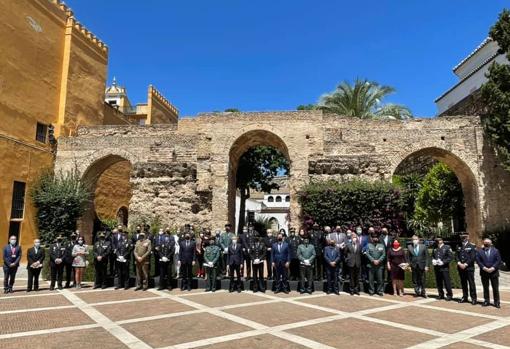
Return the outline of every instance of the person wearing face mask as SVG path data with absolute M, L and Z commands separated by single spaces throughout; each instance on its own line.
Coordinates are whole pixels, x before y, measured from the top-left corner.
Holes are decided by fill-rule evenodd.
M 65 280 L 65 288 L 74 287 L 75 283 L 75 275 L 73 265 L 72 267 L 73 259 L 72 252 L 73 248 L 76 244 L 76 239 L 78 237 L 74 231 L 70 236 L 70 239 L 65 239 L 67 240 L 63 242 L 66 249 L 66 254 L 63 262 L 64 266 Z
M 300 265 L 300 281 L 299 290 L 301 294 L 306 293 L 312 294 L 314 287 L 314 280 L 313 276 L 314 264 L 316 256 L 315 247 L 310 242 L 307 236 L 306 236 L 298 247 L 297 253 Z
M 297 251 L 298 251 L 298 247 L 300 243 L 300 238 L 296 234 L 295 228 L 290 228 L 290 235 L 287 240 L 289 245 L 290 251 L 290 265 L 289 269 L 290 273 L 290 280 L 293 281 L 298 280 L 299 276 L 299 261 Z
M 420 242 L 420 238 L 416 235 L 412 235 L 412 245 L 407 247 L 407 258 L 409 262 L 411 268 L 412 274 L 412 279 L 416 296 L 420 296 L 426 298 L 425 281 L 425 275 L 429 268 L 429 255 L 427 247 L 422 243 Z
M 494 304 L 495 308 L 500 308 L 499 279 L 499 270 L 501 263 L 501 256 L 499 250 L 492 245 L 492 240 L 486 237 L 483 241 L 483 248 L 478 250 L 476 260 L 480 269 L 480 273 L 483 289 L 484 301 L 482 305 L 485 307 L 490 305 L 490 300 L 489 283 L 491 284 L 493 292 Z
M 266 248 L 266 257 L 265 257 L 267 269 L 267 279 L 272 281 L 273 277 L 273 271 L 271 257 L 271 251 L 273 243 L 277 240 L 275 238 L 273 235 L 272 229 L 267 229 L 266 234 L 266 238 L 265 236 L 264 241 Z
M 241 243 L 243 244 L 244 252 L 244 256 L 246 263 L 246 279 L 249 280 L 251 279 L 251 271 L 252 264 L 251 257 L 250 248 L 254 241 L 255 233 L 254 228 L 252 223 L 250 222 L 248 225 L 247 230 L 245 226 L 243 229 L 243 232 L 240 238 L 241 238 Z
M 468 285 L 469 287 L 469 294 L 471 297 L 472 306 L 477 304 L 477 295 L 474 274 L 476 258 L 476 245 L 469 243 L 469 235 L 465 233 L 461 233 L 460 236 L 462 240 L 461 244 L 457 248 L 456 258 L 457 262 L 457 268 L 461 283 L 463 294 L 462 298 L 458 302 L 463 303 L 468 302 Z
M 4 293 L 13 293 L 13 287 L 22 252 L 21 247 L 16 244 L 17 240 L 16 236 L 12 235 L 9 239 L 9 243 L 4 247 L 3 254 L 4 263 L 3 267 L 4 277 Z
M 290 265 L 290 251 L 288 243 L 283 240 L 283 235 L 278 233 L 277 242 L 273 244 L 272 249 L 272 259 L 273 267 L 276 271 L 276 276 L 274 282 L 275 285 L 274 288 L 275 293 L 283 292 L 288 294 L 290 290 L 287 273 Z
M 366 250 L 365 255 L 367 259 L 367 264 L 369 284 L 369 294 L 372 296 L 377 293 L 378 296 L 383 296 L 384 287 L 383 276 L 384 263 L 386 256 L 386 249 L 383 243 L 379 242 L 379 236 L 375 233 L 371 236 L 371 240 L 368 244 Z M 377 283 L 377 288 L 375 287 L 375 283 Z
M 181 280 L 181 290 L 188 289 L 186 290 L 191 291 L 192 283 L 192 268 L 195 264 L 196 258 L 196 246 L 195 242 L 191 240 L 190 231 L 186 232 L 182 241 L 179 241 L 179 260 L 178 264 L 180 268 Z M 205 241 L 204 244 L 205 247 Z
M 203 268 L 204 258 L 203 254 L 204 252 L 204 248 L 205 236 L 204 229 L 202 229 L 202 230 L 199 234 L 199 235 L 195 240 L 195 247 L 196 259 L 198 263 L 198 269 L 196 275 L 196 277 L 200 278 L 204 278 L 205 276 L 205 272 Z
M 129 288 L 129 262 L 133 247 L 130 239 L 129 239 L 126 231 L 123 231 L 120 238 L 117 243 L 115 251 L 116 261 L 116 268 L 117 282 L 115 288 L 116 289 L 122 288 L 127 289 Z
M 309 242 L 314 246 L 316 256 L 314 265 L 313 269 L 314 279 L 317 281 L 322 281 L 324 272 L 323 267 L 323 255 L 324 235 L 318 223 L 314 223 L 312 230 L 310 234 L 310 238 Z
M 243 254 L 242 247 L 238 240 L 238 237 L 234 235 L 228 248 L 228 258 L 227 262 L 230 281 L 229 288 L 229 292 L 234 292 L 232 291 L 237 290 L 237 292 L 241 292 L 242 287 L 241 278 L 241 267 L 244 262 L 244 258 Z M 236 275 L 236 279 L 234 282 L 234 272 Z
M 264 262 L 266 254 L 266 247 L 260 236 L 256 235 L 252 244 L 250 248 L 250 256 L 252 261 L 253 279 L 253 292 L 265 292 L 264 273 Z
M 228 247 L 230 246 L 233 235 L 234 235 L 231 230 L 231 225 L 232 224 L 229 223 L 225 224 L 224 229 L 220 234 L 218 241 L 222 252 L 221 255 L 222 264 L 221 265 L 222 268 L 221 273 L 225 276 L 227 276 L 228 254 Z
M 352 234 L 351 238 L 351 242 L 345 245 L 343 252 L 345 255 L 345 264 L 347 267 L 349 276 L 350 276 L 349 282 L 350 292 L 351 295 L 360 295 L 359 291 L 360 275 L 362 260 L 361 258 L 362 254 L 362 247 L 359 242 L 357 234 Z
M 436 240 L 436 244 L 433 250 L 432 255 L 432 264 L 434 265 L 434 269 L 436 280 L 436 282 L 439 298 L 437 299 L 446 299 L 446 301 L 450 301 L 453 297 L 451 285 L 451 281 L 449 271 L 449 265 L 453 258 L 452 252 L 450 246 L 446 245 L 441 237 L 437 237 Z M 446 298 L 445 298 L 444 289 L 442 288 L 446 288 Z
M 57 238 L 55 243 L 50 246 L 50 261 L 51 275 L 50 290 L 55 290 L 55 285 L 57 283 L 58 289 L 62 289 L 63 273 L 63 261 L 66 255 L 66 249 L 63 243 L 63 236 L 59 235 Z
M 89 253 L 87 244 L 85 246 L 85 241 L 83 236 L 79 236 L 77 240 L 77 244 L 73 246 L 71 254 L 73 258 L 72 266 L 73 266 L 75 273 L 75 288 L 81 288 L 81 285 L 84 271 L 87 265 L 86 257 Z
M 31 292 L 32 290 L 37 291 L 39 290 L 39 277 L 41 270 L 43 266 L 43 262 L 45 258 L 45 253 L 44 248 L 41 247 L 40 239 L 34 239 L 34 246 L 27 251 L 27 255 L 28 263 L 27 262 L 28 279 L 27 292 Z
M 106 281 L 107 265 L 109 256 L 111 252 L 111 244 L 109 240 L 106 240 L 106 235 L 103 231 L 98 234 L 98 239 L 94 245 L 93 250 L 94 262 L 95 270 L 94 289 L 100 288 L 105 289 L 107 286 Z
M 326 289 L 326 294 L 334 293 L 339 296 L 339 282 L 338 278 L 339 274 L 338 270 L 341 260 L 341 250 L 335 245 L 337 245 L 335 240 L 328 240 L 328 245 L 324 248 L 324 252 L 323 252 L 325 264 L 327 284 Z
M 163 240 L 159 246 L 158 260 L 158 265 L 160 270 L 159 275 L 159 286 L 158 290 L 162 290 L 168 288 L 170 291 L 172 288 L 172 280 L 171 275 L 169 272 L 170 266 L 173 261 L 175 250 L 175 241 L 173 237 L 167 234 L 163 234 Z
M 215 292 L 216 290 L 216 282 L 218 262 L 220 258 L 221 250 L 220 252 L 220 247 L 216 244 L 215 237 L 211 237 L 209 242 L 206 246 L 204 252 L 204 264 L 206 271 L 207 278 L 205 292 L 210 292 L 208 291 Z
M 136 266 L 136 286 L 135 291 L 143 289 L 145 292 L 148 288 L 149 270 L 149 265 L 150 255 L 152 248 L 152 244 L 150 240 L 146 237 L 144 232 L 141 232 L 139 239 L 134 247 L 133 254 Z
M 154 237 L 152 247 L 153 245 L 153 250 L 152 252 L 154 256 L 154 260 L 156 261 L 155 265 L 155 269 L 154 276 L 157 277 L 160 275 L 161 266 L 160 265 L 161 261 L 160 260 L 160 255 L 161 245 L 164 243 L 165 239 L 164 231 L 163 229 L 159 229 L 156 237 Z
M 404 290 L 405 270 L 408 266 L 408 264 L 405 252 L 402 248 L 399 241 L 395 239 L 392 244 L 392 247 L 388 250 L 387 255 L 387 268 L 389 272 L 392 285 L 393 289 L 393 293 L 396 297 L 398 295 L 402 297 L 404 296 Z

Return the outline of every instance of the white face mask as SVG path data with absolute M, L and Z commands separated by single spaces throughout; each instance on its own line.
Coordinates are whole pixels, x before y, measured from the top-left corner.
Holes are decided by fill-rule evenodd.
M 34 242 L 34 246 L 38 248 L 40 247 L 40 242 L 36 242 L 35 244 Z
M 161 229 L 158 233 L 160 235 L 162 235 L 164 233 Z
M 15 245 L 16 243 L 16 239 L 10 239 L 10 243 L 11 245 Z
M 413 240 L 413 244 L 416 245 L 418 245 L 419 241 L 420 240 Z
M 237 242 L 236 238 L 235 240 L 234 238 L 232 241 L 233 244 L 236 244 Z

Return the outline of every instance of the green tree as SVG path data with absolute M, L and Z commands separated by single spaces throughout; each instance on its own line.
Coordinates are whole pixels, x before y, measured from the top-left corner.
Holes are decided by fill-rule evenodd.
M 368 119 L 377 118 L 384 118 L 405 119 L 412 118 L 412 114 L 408 107 L 396 104 L 388 104 L 384 105 L 382 102 L 384 98 L 395 91 L 394 87 L 380 85 L 378 83 L 360 79 L 356 79 L 353 85 L 344 81 L 338 85 L 334 91 L 321 97 L 318 108 L 324 111 L 346 116 Z
M 239 109 L 235 108 L 228 108 L 223 112 L 227 112 L 238 113 L 241 111 Z
M 414 221 L 425 222 L 430 225 L 436 225 L 440 222 L 448 224 L 453 217 L 464 217 L 464 202 L 462 188 L 454 172 L 447 167 L 444 163 L 439 162 L 431 168 L 423 180 L 421 187 L 418 193 L 417 198 L 414 216 Z
M 392 182 L 401 189 L 401 194 L 403 205 L 403 210 L 406 214 L 406 218 L 411 218 L 414 214 L 416 202 L 416 198 L 417 198 L 421 188 L 422 187 L 423 175 L 412 173 L 414 174 L 402 175 L 393 175 Z
M 34 204 L 37 209 L 37 222 L 40 239 L 45 243 L 52 243 L 58 234 L 63 234 L 68 237 L 75 230 L 77 221 L 81 216 L 85 210 L 91 196 L 91 193 L 86 184 L 82 182 L 77 172 L 73 171 L 69 173 L 56 175 L 50 172 L 43 173 L 38 181 L 32 189 L 31 193 Z
M 489 67 L 488 80 L 482 87 L 481 92 L 482 100 L 486 111 L 482 116 L 482 121 L 486 135 L 488 136 L 504 168 L 510 172 L 510 65 L 506 64 L 499 64 L 495 62 Z M 500 53 L 505 53 L 508 60 L 510 60 L 510 11 L 505 9 L 500 15 L 498 21 L 491 29 L 489 34 L 491 38 L 497 42 L 500 48 Z
M 304 105 L 300 105 L 295 109 L 298 110 L 315 110 L 317 109 L 317 105 L 313 104 L 308 104 Z
M 245 222 L 245 208 L 246 200 L 250 198 L 250 190 L 254 190 L 269 193 L 271 190 L 280 188 L 278 184 L 274 182 L 274 178 L 279 175 L 288 173 L 290 164 L 288 160 L 281 152 L 274 148 L 269 146 L 259 146 L 248 149 L 240 158 L 236 175 L 236 186 L 240 194 L 240 199 L 239 218 L 238 231 L 241 232 Z

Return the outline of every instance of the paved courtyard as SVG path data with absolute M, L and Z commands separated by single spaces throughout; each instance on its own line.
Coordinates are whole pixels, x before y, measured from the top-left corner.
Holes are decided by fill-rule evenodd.
M 65 290 L 50 292 L 46 284 L 41 292 L 28 294 L 24 291 L 26 280 L 19 280 L 13 295 L 0 295 L 0 341 L 2 348 L 87 348 L 266 348 L 288 349 L 293 348 L 414 348 L 510 348 L 510 289 L 502 291 L 502 309 L 486 308 L 453 302 L 438 301 L 434 298 L 395 297 L 387 295 L 383 297 L 332 295 L 317 292 L 313 295 L 260 293 L 230 293 L 223 291 L 208 293 L 197 290 L 190 292 L 149 290 L 145 292 L 129 290 Z

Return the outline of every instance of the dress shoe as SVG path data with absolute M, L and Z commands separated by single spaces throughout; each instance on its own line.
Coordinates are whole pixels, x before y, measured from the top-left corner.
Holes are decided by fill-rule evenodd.
M 54 287 L 50 287 L 49 290 L 52 291 L 55 289 Z M 6 291 L 5 293 L 7 293 Z
M 384 295 L 382 292 L 377 294 L 379 295 L 377 296 L 379 296 L 383 297 Z
M 447 296 L 445 300 L 447 301 L 451 301 L 452 300 L 452 296 Z
M 8 293 L 8 289 L 4 289 L 4 294 L 7 294 Z
M 360 294 L 360 292 L 359 291 L 355 291 L 354 293 L 359 296 Z
M 139 286 L 137 287 L 136 287 L 134 291 L 138 291 L 142 289 L 143 288 Z
M 148 287 L 143 287 L 143 291 L 147 291 L 148 289 Z
M 121 287 L 117 286 L 113 288 L 115 289 L 113 290 L 116 290 L 121 289 L 119 288 Z
M 475 299 L 471 301 L 472 306 L 473 305 L 476 305 L 477 304 L 477 300 Z
M 205 292 L 210 292 L 212 290 L 208 289 L 205 289 Z
M 160 291 L 164 290 L 164 288 L 162 287 L 158 287 L 157 290 Z
M 283 291 L 285 294 L 289 294 L 289 290 L 285 290 Z
M 33 291 L 31 289 L 27 289 L 26 291 L 27 293 Z
M 102 289 L 106 289 L 107 287 L 108 286 L 104 285 L 100 288 Z
M 99 285 L 95 285 L 93 288 L 93 289 L 97 289 L 101 287 Z
M 425 298 L 429 298 L 428 297 L 424 292 L 423 294 L 422 292 L 421 297 Z
M 354 293 L 355 292 L 351 291 L 349 292 L 352 297 L 354 294 Z
M 490 302 L 486 301 L 485 300 L 482 304 L 482 307 L 485 307 L 490 306 Z
M 125 289 L 123 290 L 128 290 L 130 288 L 127 286 L 123 288 Z
M 339 295 L 340 294 L 339 291 L 334 291 L 334 292 L 335 295 Z
M 467 298 L 462 297 L 458 302 L 459 303 L 467 303 L 468 302 Z
M 191 291 L 191 287 L 187 287 L 187 291 Z
M 494 304 L 495 307 L 499 309 L 500 307 L 501 309 L 500 303 L 498 302 Z

